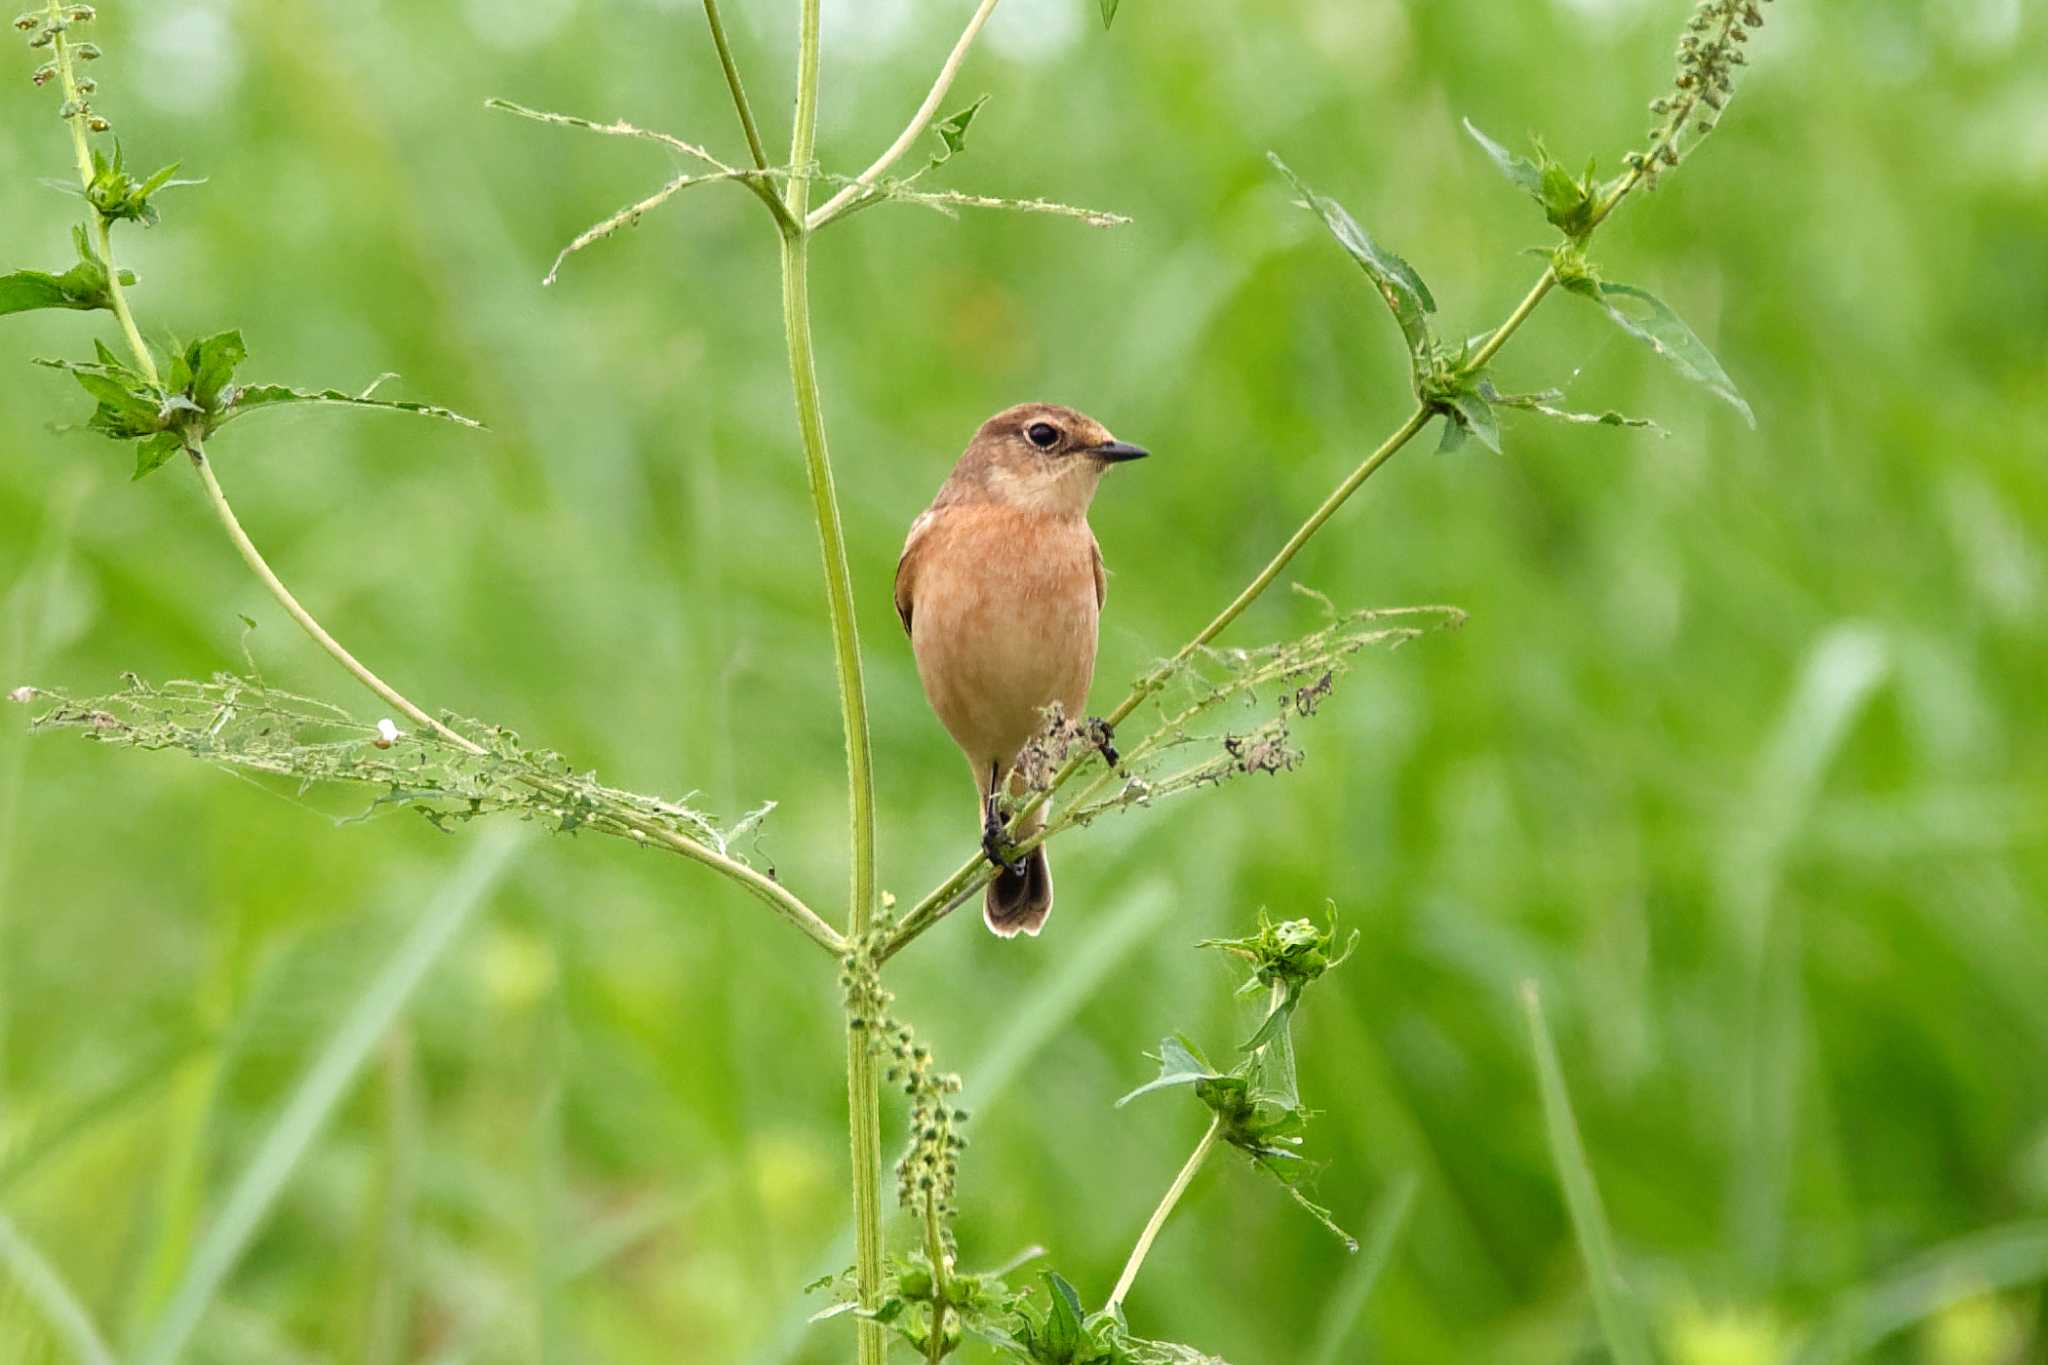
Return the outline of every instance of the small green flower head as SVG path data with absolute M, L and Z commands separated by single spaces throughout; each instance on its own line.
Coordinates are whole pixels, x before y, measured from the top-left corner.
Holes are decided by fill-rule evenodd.
M 1253 973 L 1247 989 L 1283 982 L 1293 990 L 1315 980 L 1345 960 L 1356 946 L 1359 936 L 1355 929 L 1339 948 L 1336 911 L 1332 905 L 1328 927 L 1322 927 L 1306 917 L 1275 923 L 1262 909 L 1256 933 L 1240 938 L 1203 940 L 1198 946 L 1218 949 L 1252 964 Z

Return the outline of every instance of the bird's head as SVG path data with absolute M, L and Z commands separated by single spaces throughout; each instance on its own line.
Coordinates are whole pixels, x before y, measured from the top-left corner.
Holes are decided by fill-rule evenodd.
M 993 501 L 1058 514 L 1084 513 L 1103 474 L 1111 465 L 1146 457 L 1146 449 L 1119 441 L 1097 421 L 1069 408 L 1046 403 L 1027 403 L 1004 410 L 983 424 L 961 460 L 954 478 L 971 483 Z

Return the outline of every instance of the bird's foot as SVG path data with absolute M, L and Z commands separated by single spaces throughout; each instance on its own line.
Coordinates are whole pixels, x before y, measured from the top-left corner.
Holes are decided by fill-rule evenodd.
M 982 838 L 982 851 L 992 865 L 1004 872 L 1015 874 L 1021 872 L 1023 864 L 1011 860 L 1007 855 L 1009 844 L 1006 827 L 994 801 L 985 802 L 985 817 Z
M 1105 719 L 1094 717 L 1086 722 L 1086 735 L 1090 744 L 1100 752 L 1106 763 L 1113 770 L 1120 766 L 1120 756 L 1114 744 L 1115 733 L 1112 725 Z

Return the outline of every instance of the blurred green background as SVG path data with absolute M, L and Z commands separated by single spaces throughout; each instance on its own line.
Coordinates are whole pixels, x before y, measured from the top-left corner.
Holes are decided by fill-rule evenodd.
M 1379 1281 L 1238 1159 L 1216 1163 L 1169 1226 L 1129 1304 L 1133 1327 L 1259 1363 L 1605 1360 L 1546 1140 L 1517 984 L 1540 982 L 1628 1275 L 1673 1365 L 1780 1362 L 1832 1322 L 1841 1359 L 1976 1365 L 2048 1360 L 2048 538 L 2048 13 L 2021 0 L 1773 5 L 1744 91 L 1696 163 L 1621 214 L 1595 247 L 1606 274 L 1660 292 L 1707 338 L 1757 408 L 1756 432 L 1570 297 L 1556 297 L 1505 353 L 1504 379 L 1663 420 L 1670 438 L 1511 421 L 1507 455 L 1404 453 L 1289 571 L 1347 605 L 1455 602 L 1471 625 L 1366 665 L 1301 735 L 1305 767 L 1102 824 L 1060 844 L 1058 913 L 1039 942 L 997 943 L 961 913 L 899 960 L 898 1008 L 969 1082 L 962 1246 L 981 1265 L 1036 1242 L 1097 1303 L 1202 1121 L 1181 1096 L 1111 1111 L 1172 1027 L 1222 1052 L 1247 1025 L 1232 969 L 1191 942 L 1335 901 L 1364 943 L 1298 1025 L 1320 1198 L 1357 1231 L 1415 1192 Z M 844 885 L 843 787 L 829 645 L 783 357 L 771 238 L 747 194 L 707 186 L 538 283 L 566 239 L 671 174 L 666 153 L 486 114 L 487 95 L 662 128 L 743 155 L 699 10 L 685 0 L 107 1 L 98 101 L 136 161 L 211 177 L 120 243 L 151 336 L 244 329 L 251 378 L 358 388 L 378 374 L 488 420 L 490 434 L 325 410 L 269 415 L 222 438 L 215 458 L 252 534 L 332 629 L 415 698 L 508 724 L 626 786 L 777 809 L 754 852 L 822 906 Z M 453 881 L 485 879 L 485 905 L 364 1073 L 202 1320 L 188 1360 L 214 1362 L 832 1361 L 850 1353 L 845 1322 L 806 1328 L 799 1284 L 846 1261 L 842 1047 L 831 971 L 752 901 L 685 864 L 589 837 L 443 835 L 404 814 L 336 828 L 360 800 L 281 795 L 183 760 L 30 739 L 11 707 L 0 740 L 0 1201 L 121 1349 L 143 1340 L 296 1078 L 406 931 Z M 900 537 L 984 415 L 1026 397 L 1073 403 L 1158 455 L 1108 480 L 1093 518 L 1113 570 L 1097 701 L 1189 635 L 1408 407 L 1398 340 L 1381 307 L 1262 160 L 1271 147 L 1425 273 L 1454 335 L 1494 324 L 1527 286 L 1546 229 L 1459 132 L 1458 119 L 1613 163 L 1668 80 L 1676 0 L 1132 1 L 1106 36 L 1089 0 L 1008 0 L 947 104 L 993 94 L 945 185 L 1119 210 L 1131 227 L 885 207 L 828 234 L 815 250 L 819 358 L 870 667 L 886 887 L 914 899 L 971 848 L 974 811 L 956 754 L 926 708 L 888 597 Z M 0 679 L 86 690 L 240 666 L 241 612 L 267 677 L 379 714 L 260 593 L 179 467 L 132 486 L 126 448 L 48 430 L 86 411 L 76 387 L 27 357 L 85 352 L 94 318 L 42 313 L 0 323 Z M 900 129 L 968 11 L 966 0 L 828 0 L 821 156 L 851 173 Z M 27 53 L 10 46 L 0 96 L 0 239 L 8 267 L 68 260 L 67 142 Z M 730 3 L 729 22 L 771 144 L 786 143 L 795 4 Z M 17 1271 L 0 1271 L 0 1360 L 65 1360 Z M 1232 630 L 1242 644 L 1307 629 L 1314 608 L 1278 591 Z

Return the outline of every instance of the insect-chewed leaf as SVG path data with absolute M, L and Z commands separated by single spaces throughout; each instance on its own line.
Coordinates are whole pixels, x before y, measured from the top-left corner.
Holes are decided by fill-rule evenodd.
M 1317 214 L 1336 241 L 1365 271 L 1392 312 L 1406 340 L 1418 375 L 1434 347 L 1434 337 L 1426 317 L 1436 309 L 1435 301 L 1423 280 L 1405 260 L 1382 247 L 1339 203 L 1313 190 L 1273 152 L 1267 157 L 1302 195 L 1304 206 Z
M 965 148 L 967 129 L 991 96 L 984 94 L 967 106 L 932 124 L 932 130 L 941 140 L 942 150 L 934 154 L 923 169 L 927 171 L 940 167 Z
M 1626 332 L 1644 342 L 1688 378 L 1697 381 L 1735 408 L 1753 429 L 1756 424 L 1753 412 L 1715 356 L 1682 318 L 1653 294 L 1632 285 L 1603 282 L 1599 290 L 1599 301 L 1607 315 Z M 1640 306 L 1640 312 L 1632 312 L 1615 301 L 1619 297 Z
M 312 390 L 272 384 L 247 386 L 234 390 L 230 396 L 222 422 L 228 421 L 256 410 L 294 404 L 325 404 L 403 412 L 449 421 L 473 429 L 485 429 L 482 423 L 444 407 L 421 403 L 374 398 L 368 392 L 353 395 L 334 389 Z
M 1480 388 L 1484 397 L 1498 408 L 1503 406 L 1536 413 L 1558 420 L 1579 424 L 1646 429 L 1660 436 L 1668 436 L 1668 432 L 1653 420 L 1629 416 L 1614 410 L 1593 413 L 1573 410 L 1557 406 L 1564 396 L 1561 390 L 1551 389 L 1525 394 L 1505 394 L 1498 392 L 1489 381 L 1482 381 Z

